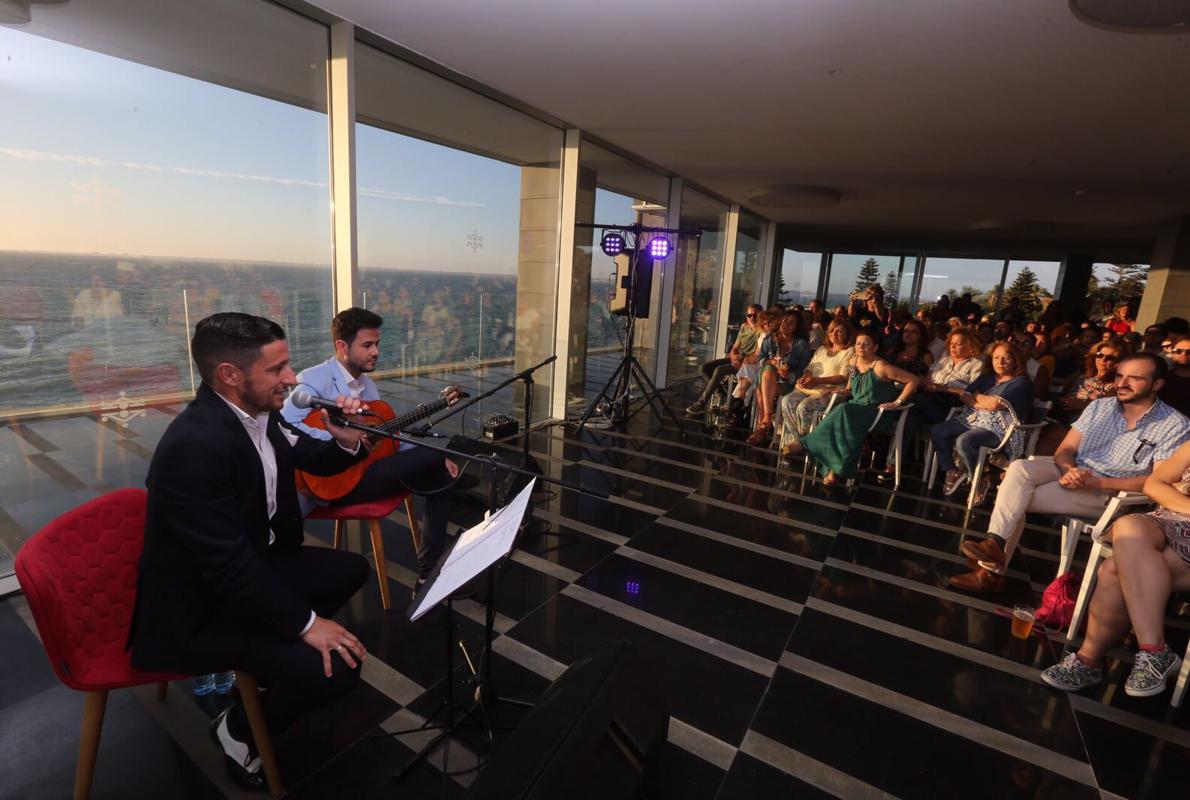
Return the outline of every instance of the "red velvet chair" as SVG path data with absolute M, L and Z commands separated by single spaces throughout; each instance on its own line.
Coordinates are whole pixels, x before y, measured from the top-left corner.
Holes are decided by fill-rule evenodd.
M 75 774 L 74 799 L 81 800 L 89 795 L 109 690 L 158 683 L 158 700 L 165 700 L 169 681 L 190 677 L 182 674 L 141 672 L 132 667 L 126 645 L 135 601 L 138 563 L 143 544 L 147 494 L 143 489 L 121 489 L 90 501 L 50 522 L 26 542 L 15 558 L 15 570 L 52 667 L 63 684 L 86 693 L 79 757 Z M 275 755 L 262 713 L 254 676 L 237 672 L 240 692 L 273 796 L 283 792 Z
M 421 536 L 411 493 L 403 492 L 386 498 L 368 503 L 334 506 L 316 506 L 306 518 L 334 520 L 333 548 L 337 549 L 341 546 L 343 522 L 351 520 L 366 520 L 369 524 L 371 540 L 382 605 L 386 611 L 391 608 L 387 571 L 380 521 L 394 512 L 398 506 L 404 504 L 411 532 L 415 552 L 421 548 Z

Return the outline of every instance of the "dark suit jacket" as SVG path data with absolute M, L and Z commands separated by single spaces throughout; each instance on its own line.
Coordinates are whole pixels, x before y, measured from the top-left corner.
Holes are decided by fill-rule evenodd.
M 133 665 L 140 669 L 204 673 L 233 667 L 249 635 L 298 636 L 309 620 L 310 604 L 282 583 L 267 562 L 266 553 L 299 548 L 304 535 L 294 478 L 294 467 L 320 475 L 337 474 L 365 456 L 348 454 L 333 441 L 316 440 L 287 425 L 278 413 L 270 414 L 267 433 L 276 453 L 278 476 L 276 514 L 268 520 L 266 490 L 260 457 L 241 421 L 215 392 L 203 384 L 193 402 L 169 425 L 154 453 L 147 479 L 148 505 L 144 547 L 139 564 L 137 601 L 130 638 Z M 292 446 L 280 429 L 283 424 L 298 440 Z M 276 537 L 271 549 L 268 544 L 270 527 Z

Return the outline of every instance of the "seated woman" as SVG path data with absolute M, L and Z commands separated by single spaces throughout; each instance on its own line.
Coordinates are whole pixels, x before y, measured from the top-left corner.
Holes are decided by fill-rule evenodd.
M 919 381 L 918 377 L 891 364 L 879 356 L 875 336 L 865 330 L 856 336 L 855 355 L 848 368 L 850 399 L 832 410 L 812 432 L 788 444 L 787 451 L 792 454 L 805 452 L 815 459 L 827 485 L 832 485 L 854 474 L 864 439 L 880 409 L 900 409 L 915 392 Z M 886 418 L 888 430 L 896 424 L 892 415 Z
M 1071 386 L 1069 390 L 1056 401 L 1050 415 L 1056 423 L 1045 426 L 1037 443 L 1036 455 L 1052 455 L 1070 430 L 1070 426 L 1091 401 L 1116 394 L 1115 382 L 1116 366 L 1124 353 L 1122 347 L 1113 341 L 1095 343 L 1088 352 L 1082 377 Z
M 752 399 L 752 391 L 760 374 L 763 357 L 760 355 L 766 341 L 771 335 L 780 318 L 780 311 L 774 307 L 758 313 L 754 323 L 759 332 L 757 343 L 757 358 L 741 365 L 736 374 L 736 384 L 729 399 L 729 412 L 742 418 L 743 412 Z
M 943 490 L 946 495 L 952 495 L 969 479 L 974 470 L 980 447 L 996 447 L 1013 422 L 1026 419 L 1033 401 L 1033 385 L 1025 370 L 1025 359 L 1011 342 L 1000 342 L 992 347 L 982 376 L 970 384 L 959 396 L 960 402 L 971 410 L 934 425 L 930 433 L 940 468 L 946 472 Z M 1005 455 L 1010 461 L 1023 455 L 1024 442 L 1023 432 L 1019 432 L 1006 446 Z M 982 503 L 990 484 L 990 477 L 985 474 L 976 490 L 975 505 Z M 961 466 L 955 464 L 953 454 L 956 450 L 962 462 Z
M 1052 687 L 1075 692 L 1099 683 L 1103 679 L 1105 654 L 1121 641 L 1130 628 L 1134 630 L 1140 648 L 1125 684 L 1125 694 L 1141 698 L 1163 693 L 1168 679 L 1176 673 L 1182 659 L 1167 646 L 1164 636 L 1164 612 L 1172 592 L 1190 591 L 1190 497 L 1185 496 L 1190 480 L 1190 442 L 1185 443 L 1166 461 L 1158 462 L 1144 485 L 1144 492 L 1161 507 L 1152 513 L 1128 515 L 1116 521 L 1109 532 L 1114 554 L 1099 566 L 1098 582 L 1090 601 L 1087 631 L 1081 647 L 1041 673 L 1042 679 Z
M 909 319 L 904 321 L 900 328 L 897 340 L 887 353 L 887 360 L 896 366 L 919 377 L 923 377 L 929 372 L 935 361 L 933 354 L 928 348 L 929 334 L 925 325 L 917 319 Z
M 795 389 L 780 399 L 780 415 L 782 420 L 781 439 L 782 447 L 787 442 L 807 433 L 829 402 L 829 395 L 843 386 L 846 382 L 845 370 L 854 353 L 852 328 L 845 316 L 831 321 L 827 331 L 827 343 L 816 351 L 804 371 L 795 383 Z
M 759 387 L 754 396 L 754 407 L 758 416 L 757 428 L 747 440 L 748 444 L 759 446 L 766 445 L 772 439 L 774 412 L 779 412 L 777 405 L 778 396 L 787 394 L 793 390 L 793 379 L 802 373 L 810 359 L 810 350 L 801 329 L 802 315 L 794 313 L 783 316 L 777 330 L 769 335 L 762 346 L 759 363 L 761 367 Z
M 1036 357 L 1035 347 L 1036 343 L 1035 336 L 1022 333 L 1012 335 L 1011 340 L 1017 351 L 1025 360 L 1024 371 L 1032 381 L 1035 399 L 1043 400 L 1048 398 L 1049 388 L 1052 374 L 1047 362 L 1053 362 L 1048 356 L 1045 363 Z
M 908 416 L 902 442 L 902 459 L 906 458 L 910 447 L 917 437 L 917 433 L 922 425 L 934 425 L 944 420 L 952 407 L 957 404 L 959 395 L 982 373 L 983 363 L 979 356 L 980 348 L 978 340 L 968 328 L 960 327 L 951 330 L 946 338 L 946 353 L 931 368 L 927 376 L 923 381 Z

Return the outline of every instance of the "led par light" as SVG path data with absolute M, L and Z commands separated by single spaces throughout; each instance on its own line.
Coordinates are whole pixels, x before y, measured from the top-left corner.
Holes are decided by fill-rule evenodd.
M 647 252 L 650 258 L 654 260 L 662 260 L 668 257 L 671 247 L 669 240 L 663 236 L 656 236 L 650 240 Z
M 601 248 L 606 255 L 610 257 L 614 257 L 619 255 L 625 250 L 625 241 L 624 237 L 621 233 L 613 231 L 609 231 L 602 236 L 601 244 Z

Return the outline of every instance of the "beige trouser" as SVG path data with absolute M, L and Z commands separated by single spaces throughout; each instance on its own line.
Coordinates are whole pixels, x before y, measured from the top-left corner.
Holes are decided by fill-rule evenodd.
M 1024 528 L 1026 513 L 1045 513 L 1093 519 L 1098 519 L 1114 492 L 1080 489 L 1067 489 L 1059 484 L 1058 480 L 1062 473 L 1052 460 L 1035 460 L 1017 459 L 1009 465 L 999 489 L 987 530 L 1006 540 L 1006 565 L 1010 562 Z

